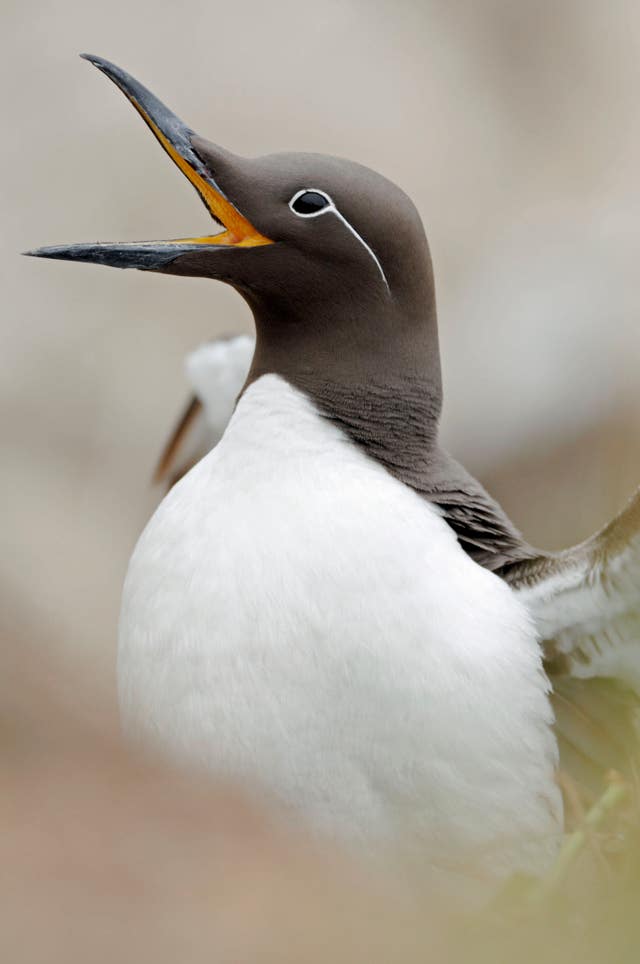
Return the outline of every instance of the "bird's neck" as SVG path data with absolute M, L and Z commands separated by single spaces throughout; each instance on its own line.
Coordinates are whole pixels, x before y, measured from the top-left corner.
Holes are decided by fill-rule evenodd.
M 382 380 L 371 378 L 366 381 L 335 381 L 321 375 L 301 374 L 293 383 L 312 398 L 320 413 L 333 421 L 368 454 L 404 480 L 408 479 L 417 467 L 428 463 L 437 445 L 441 399 L 439 390 L 434 390 L 428 379 L 417 376 L 398 375 Z
M 491 498 L 482 485 L 440 447 L 438 439 L 438 426 L 440 411 L 440 394 L 433 395 L 427 380 L 399 376 L 392 383 L 344 386 L 319 379 L 299 379 L 296 385 L 311 397 L 322 414 L 332 420 L 370 457 L 382 464 L 389 473 L 440 509 L 465 552 L 484 567 L 502 574 L 512 565 L 532 556 L 533 552 L 501 507 Z
M 442 450 L 437 440 L 442 394 L 435 309 L 419 325 L 404 318 L 368 317 L 362 326 L 339 317 L 297 320 L 256 314 L 257 346 L 247 385 L 265 374 L 277 374 L 311 398 L 320 414 L 336 423 L 367 455 L 382 464 L 390 474 L 439 507 L 466 552 L 484 567 L 497 571 L 530 555 L 530 549 L 500 507 L 493 501 L 480 484 Z
M 410 464 L 419 454 L 428 452 L 436 442 L 442 399 L 440 364 L 435 313 L 416 319 L 407 318 L 392 308 L 374 303 L 366 308 L 325 306 L 316 314 L 307 307 L 303 317 L 260 310 L 256 313 L 256 348 L 248 383 L 267 373 L 278 374 L 310 397 L 322 414 L 338 423 L 355 441 L 384 462 Z

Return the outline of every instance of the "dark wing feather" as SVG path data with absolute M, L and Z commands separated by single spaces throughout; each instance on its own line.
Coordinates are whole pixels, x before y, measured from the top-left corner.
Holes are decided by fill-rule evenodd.
M 188 403 L 163 449 L 153 474 L 153 483 L 166 483 L 170 489 L 207 451 L 205 439 L 206 434 L 202 404 L 197 397 L 193 396 Z

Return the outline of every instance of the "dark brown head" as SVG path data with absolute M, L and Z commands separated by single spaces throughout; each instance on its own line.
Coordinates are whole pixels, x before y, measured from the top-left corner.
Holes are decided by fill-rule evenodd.
M 442 395 L 433 278 L 426 237 L 414 204 L 400 189 L 379 174 L 350 161 L 313 154 L 291 153 L 246 159 L 197 136 L 143 86 L 125 72 L 99 57 L 85 56 L 124 92 L 170 157 L 191 182 L 223 231 L 210 236 L 158 242 L 81 244 L 41 248 L 28 254 L 188 276 L 210 277 L 233 285 L 251 306 L 256 324 L 256 350 L 247 384 L 264 373 L 277 373 L 312 397 L 321 413 L 339 423 L 353 440 L 403 482 L 439 506 L 468 553 L 490 568 L 501 568 L 528 552 L 516 530 L 484 490 L 438 447 L 437 434 Z
M 124 71 L 101 58 L 85 55 L 125 93 L 169 155 L 193 184 L 213 217 L 225 230 L 210 236 L 159 242 L 77 244 L 42 248 L 29 253 L 37 256 L 87 262 L 173 274 L 215 278 L 234 286 L 248 302 L 256 319 L 258 342 L 254 371 L 278 371 L 293 378 L 321 370 L 331 379 L 364 382 L 369 378 L 422 377 L 429 380 L 434 398 L 440 398 L 440 376 L 432 273 L 426 237 L 418 213 L 408 196 L 386 178 L 356 163 L 316 154 L 286 153 L 248 159 L 238 156 L 195 135 L 149 91 Z

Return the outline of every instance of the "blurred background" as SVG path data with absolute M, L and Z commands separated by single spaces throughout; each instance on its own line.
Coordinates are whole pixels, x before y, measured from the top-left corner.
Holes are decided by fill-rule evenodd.
M 199 933 L 205 960 L 213 891 L 176 918 L 170 909 L 202 879 L 194 871 L 219 814 L 232 850 L 214 864 L 239 890 L 220 911 L 236 938 L 240 916 L 249 914 L 257 930 L 215 960 L 343 960 L 338 953 L 304 955 L 281 926 L 275 949 L 259 934 L 267 912 L 256 909 L 264 897 L 280 922 L 305 909 L 298 882 L 312 883 L 313 913 L 303 939 L 328 938 L 322 900 L 340 877 L 290 853 L 220 791 L 217 798 L 194 796 L 207 815 L 201 822 L 179 792 L 114 747 L 101 730 L 113 707 L 116 631 L 122 579 L 136 538 L 162 494 L 149 484 L 156 457 L 185 399 L 184 355 L 214 334 L 251 331 L 249 312 L 235 292 L 213 283 L 20 258 L 19 251 L 46 243 L 174 237 L 208 232 L 205 209 L 117 90 L 77 54 L 85 50 L 105 56 L 134 73 L 198 132 L 242 154 L 304 149 L 348 156 L 383 172 L 412 195 L 425 221 L 435 264 L 445 380 L 444 442 L 502 502 L 530 540 L 550 549 L 584 538 L 613 515 L 640 481 L 640 320 L 638 255 L 640 243 L 640 6 L 630 0 L 323 0 L 319 2 L 96 0 L 1 0 L 2 203 L 0 402 L 2 425 L 0 613 L 10 672 L 0 674 L 0 718 L 3 838 L 9 845 L 2 933 L 13 949 L 6 960 L 58 960 L 47 941 L 55 941 L 62 961 L 115 959 L 201 960 L 189 935 Z M 364 951 L 335 938 L 346 960 L 391 960 L 375 927 Z M 356 886 L 333 895 L 351 926 Z M 104 907 L 129 921 L 128 929 L 109 929 Z M 367 899 L 355 914 L 378 920 L 380 905 Z M 38 937 L 30 924 L 33 905 L 47 925 Z M 388 934 L 398 935 L 412 930 L 396 920 Z M 272 885 L 275 865 L 282 869 L 282 889 Z
M 4 108 L 2 282 L 4 301 L 0 384 L 3 437 L 2 608 L 16 639 L 25 635 L 96 666 L 111 686 L 120 588 L 131 548 L 161 494 L 149 484 L 155 459 L 186 395 L 182 358 L 188 350 L 216 333 L 251 330 L 250 314 L 237 294 L 220 284 L 19 258 L 19 251 L 49 242 L 179 237 L 208 231 L 208 218 L 200 202 L 115 87 L 76 54 L 84 50 L 105 56 L 134 73 L 196 130 L 242 154 L 298 149 L 339 154 L 359 160 L 394 179 L 414 198 L 425 222 L 435 264 L 445 380 L 444 442 L 497 496 L 531 540 L 549 549 L 582 538 L 615 513 L 640 479 L 640 322 L 638 254 L 640 247 L 640 125 L 637 108 L 640 73 L 640 7 L 632 2 L 469 0 L 275 2 L 192 0 L 186 5 L 150 0 L 3 2 L 2 84 Z

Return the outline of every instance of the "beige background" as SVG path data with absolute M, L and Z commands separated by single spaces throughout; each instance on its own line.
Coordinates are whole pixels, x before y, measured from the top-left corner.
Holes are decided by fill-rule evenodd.
M 584 536 L 613 513 L 640 477 L 640 316 L 638 298 L 640 127 L 640 6 L 631 2 L 472 0 L 273 2 L 62 1 L 2 3 L 3 194 L 2 271 L 3 310 L 0 392 L 2 434 L 0 591 L 2 616 L 15 638 L 93 665 L 111 687 L 120 585 L 133 543 L 159 496 L 147 481 L 156 456 L 186 392 L 181 359 L 192 346 L 218 332 L 250 330 L 250 316 L 240 299 L 223 285 L 19 258 L 22 249 L 50 242 L 173 237 L 207 230 L 207 214 L 121 95 L 76 53 L 85 50 L 105 56 L 133 72 L 201 134 L 246 154 L 299 148 L 346 155 L 383 171 L 414 196 L 428 228 L 437 276 L 446 390 L 445 436 L 450 448 L 489 484 L 530 538 L 549 547 Z

